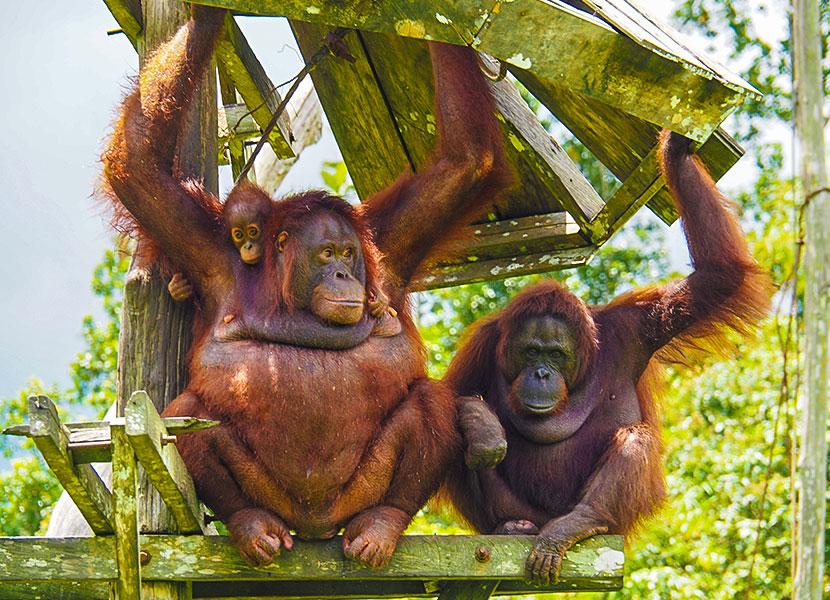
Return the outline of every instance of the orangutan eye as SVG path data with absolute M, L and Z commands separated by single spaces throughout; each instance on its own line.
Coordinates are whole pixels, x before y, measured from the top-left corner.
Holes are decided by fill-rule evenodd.
M 242 240 L 244 237 L 244 232 L 239 228 L 233 228 L 231 233 L 234 240 Z
M 331 259 L 334 255 L 334 252 L 332 248 L 328 247 L 321 252 L 321 257 L 325 260 Z
M 551 358 L 556 362 L 560 362 L 558 363 L 564 362 L 566 356 L 564 352 L 560 350 L 553 350 L 551 353 Z
M 351 247 L 347 247 L 343 252 L 343 256 L 346 258 L 351 258 L 353 255 L 354 251 Z
M 252 225 L 248 227 L 248 237 L 252 239 L 256 239 L 258 237 L 260 232 L 258 227 L 256 225 Z
M 526 350 L 526 353 L 528 357 L 533 359 L 538 357 L 539 355 L 539 351 L 536 347 L 531 347 Z

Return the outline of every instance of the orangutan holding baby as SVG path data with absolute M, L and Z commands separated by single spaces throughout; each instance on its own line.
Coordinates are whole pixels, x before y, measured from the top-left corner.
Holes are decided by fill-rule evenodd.
M 203 501 L 226 523 L 234 543 L 251 563 L 265 564 L 293 543 L 290 530 L 305 538 L 329 538 L 345 526 L 343 546 L 346 555 L 376 568 L 387 562 L 411 517 L 437 488 L 458 450 L 455 401 L 448 387 L 426 377 L 425 351 L 407 305 L 407 290 L 420 267 L 441 254 L 444 241 L 457 242 L 468 224 L 487 210 L 510 183 L 492 100 L 473 51 L 462 47 L 430 43 L 436 86 L 437 143 L 430 164 L 418 174 L 407 174 L 357 208 L 324 192 L 308 192 L 275 202 L 252 183 L 236 185 L 224 206 L 196 182 L 181 180 L 176 171 L 176 143 L 201 74 L 209 62 L 225 17 L 224 11 L 198 7 L 192 19 L 144 65 L 137 88 L 125 100 L 103 163 L 117 218 L 155 243 L 162 255 L 182 272 L 200 306 L 189 363 L 189 384 L 164 413 L 220 420 L 221 426 L 183 437 L 177 444 Z M 398 326 L 373 335 L 380 320 L 374 314 L 392 318 Z

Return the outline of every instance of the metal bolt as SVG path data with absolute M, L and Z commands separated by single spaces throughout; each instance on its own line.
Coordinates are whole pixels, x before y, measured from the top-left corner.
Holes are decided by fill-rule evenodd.
M 177 439 L 176 435 L 166 434 L 162 434 L 161 437 L 161 444 L 162 446 L 166 445 L 170 443 L 176 443 Z
M 483 563 L 489 561 L 492 554 L 490 548 L 485 546 L 479 546 L 475 551 L 475 559 L 479 562 Z
M 141 550 L 139 553 L 139 559 L 140 565 L 144 566 L 148 564 L 150 562 L 151 558 L 151 557 L 150 553 L 145 550 Z

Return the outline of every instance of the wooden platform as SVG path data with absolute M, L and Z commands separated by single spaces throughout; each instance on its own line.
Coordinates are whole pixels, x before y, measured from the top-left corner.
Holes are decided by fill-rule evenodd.
M 29 398 L 29 423 L 9 428 L 3 433 L 30 437 L 97 536 L 66 538 L 20 537 L 0 538 L 0 599 L 44 598 L 50 600 L 87 600 L 108 598 L 112 587 L 118 600 L 153 598 L 153 585 L 179 585 L 177 598 L 367 598 L 426 597 L 484 599 L 495 593 L 506 595 L 538 593 L 543 590 L 524 583 L 524 563 L 534 544 L 533 536 L 468 536 L 464 535 L 404 536 L 389 566 L 374 571 L 344 557 L 340 537 L 327 541 L 298 541 L 292 551 L 283 553 L 271 566 L 258 568 L 248 565 L 226 537 L 211 535 L 191 480 L 175 446 L 176 436 L 212 426 L 217 422 L 186 418 L 161 418 L 144 391 L 132 393 L 123 417 L 108 421 L 62 424 L 52 401 L 44 395 Z M 577 545 L 565 555 L 560 581 L 543 591 L 596 591 L 621 589 L 624 563 L 623 540 L 620 536 L 596 536 Z M 139 494 L 137 474 L 140 467 L 154 486 L 145 493 L 158 496 L 171 513 L 180 535 L 140 535 L 137 517 L 138 503 L 152 500 Z M 91 466 L 92 461 L 112 462 L 113 481 L 110 489 Z

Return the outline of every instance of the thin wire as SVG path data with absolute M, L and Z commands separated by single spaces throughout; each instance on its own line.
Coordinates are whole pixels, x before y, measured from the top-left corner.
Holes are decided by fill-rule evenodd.
M 289 101 L 298 88 L 303 79 L 327 56 L 334 55 L 338 52 L 336 46 L 349 30 L 345 28 L 338 28 L 329 34 L 323 44 L 293 79 L 293 84 L 274 112 L 269 122 L 262 132 L 260 137 L 251 154 L 233 184 L 236 185 L 247 176 L 253 166 L 255 160 L 261 150 L 267 142 L 271 133 L 276 126 Z
M 300 73 L 287 80 L 271 88 L 267 95 L 268 97 L 259 104 L 241 115 L 235 125 L 230 130 L 230 135 L 235 135 L 243 120 L 267 104 L 268 100 L 274 93 L 274 92 L 296 80 Z

